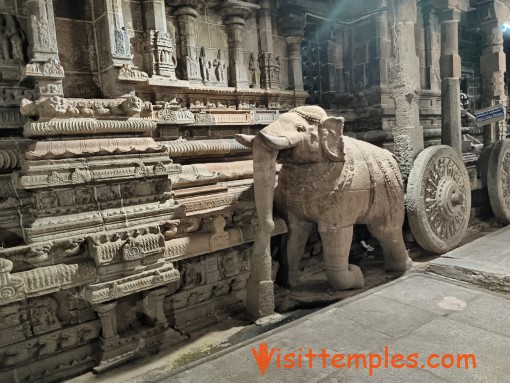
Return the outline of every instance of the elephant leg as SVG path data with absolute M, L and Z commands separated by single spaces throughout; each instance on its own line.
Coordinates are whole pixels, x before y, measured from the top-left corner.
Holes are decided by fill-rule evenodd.
M 314 224 L 302 220 L 290 214 L 287 216 L 288 224 L 288 236 L 286 252 L 282 262 L 282 270 L 281 274 L 283 278 L 282 283 L 289 287 L 293 287 L 297 285 L 297 281 L 298 277 L 300 264 L 305 247 Z
M 408 257 L 408 253 L 403 239 L 401 226 L 397 226 L 385 224 L 373 224 L 367 225 L 369 232 L 380 242 L 383 249 L 384 259 L 384 267 L 386 271 L 393 271 L 402 272 L 411 267 L 412 265 L 412 260 Z
M 319 224 L 319 232 L 321 237 L 327 277 L 329 284 L 336 289 L 343 290 L 360 288 L 364 287 L 364 281 L 362 273 L 359 267 L 348 263 L 350 250 L 352 241 L 353 230 L 353 226 L 345 227 L 339 227 Z

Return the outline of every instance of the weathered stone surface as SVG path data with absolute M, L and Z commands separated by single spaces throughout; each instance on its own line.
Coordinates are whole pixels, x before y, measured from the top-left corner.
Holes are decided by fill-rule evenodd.
M 456 247 L 462 239 L 468 227 L 471 209 L 471 194 L 469 176 L 460 156 L 450 147 L 441 145 L 427 148 L 420 153 L 415 162 L 409 178 L 406 196 L 406 203 L 407 213 L 412 232 L 420 246 L 429 251 L 442 254 Z
M 510 224 L 510 140 L 506 139 L 498 142 L 492 147 L 488 163 L 487 180 L 487 184 L 492 210 L 499 221 L 505 224 Z
M 352 237 L 352 225 L 364 222 L 387 249 L 385 265 L 388 270 L 404 271 L 409 262 L 401 231 L 404 218 L 404 191 L 398 167 L 390 153 L 365 143 L 343 136 L 344 118 L 327 117 L 323 109 L 313 106 L 295 108 L 253 137 L 239 135 L 237 140 L 254 148 L 254 167 L 255 197 L 259 222 L 253 258 L 255 262 L 252 268 L 258 268 L 258 279 L 248 284 L 249 294 L 255 294 L 253 306 L 247 306 L 254 316 L 269 315 L 267 274 L 268 270 L 267 255 L 268 237 L 274 225 L 272 214 L 275 164 L 277 154 L 282 166 L 274 197 L 277 209 L 287 219 L 289 227 L 289 237 L 286 256 L 283 261 L 285 280 L 291 286 L 296 284 L 300 258 L 312 228 L 311 221 L 318 224 L 323 246 L 328 280 L 333 287 L 340 289 L 359 288 L 363 286 L 363 279 L 359 267 L 348 264 L 349 245 Z M 363 190 L 374 190 L 368 194 Z

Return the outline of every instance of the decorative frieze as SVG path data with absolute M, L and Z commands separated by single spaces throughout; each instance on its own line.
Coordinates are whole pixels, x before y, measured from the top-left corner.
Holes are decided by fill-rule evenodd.
M 93 304 L 101 303 L 146 290 L 171 283 L 179 280 L 180 276 L 179 271 L 175 269 L 171 263 L 166 263 L 161 267 L 123 278 L 108 282 L 89 285 L 84 289 L 83 294 L 88 301 Z
M 93 262 L 85 262 L 73 264 L 61 264 L 34 269 L 11 274 L 13 263 L 5 259 L 0 259 L 0 306 L 25 299 L 26 298 L 39 296 L 92 282 L 96 279 L 96 271 Z
M 92 118 L 76 118 L 74 119 L 55 119 L 45 122 L 30 122 L 25 125 L 23 132 L 25 137 L 64 136 L 74 136 L 78 135 L 87 136 L 93 136 L 99 134 L 117 134 L 121 133 L 142 134 L 153 132 L 156 128 L 156 122 L 149 120 L 137 118 L 133 118 L 126 120 L 99 120 Z
M 185 259 L 220 250 L 229 248 L 254 241 L 255 235 L 255 230 L 253 225 L 241 225 L 225 229 L 226 222 L 224 217 L 220 215 L 210 217 L 210 233 L 193 234 L 189 236 L 180 238 L 172 239 L 166 242 L 165 258 L 174 261 Z M 275 221 L 275 228 L 272 234 L 273 236 L 283 234 L 287 232 L 286 222 L 278 218 Z
M 135 96 L 131 96 L 126 98 L 106 99 L 80 99 L 66 98 L 55 96 L 49 98 L 39 99 L 35 101 L 24 99 L 21 102 L 21 114 L 27 116 L 38 119 L 61 118 L 85 118 L 112 119 L 139 117 L 152 117 L 152 103 L 146 102 Z
M 251 150 L 238 143 L 235 139 L 200 140 L 192 141 L 181 139 L 173 141 L 161 141 L 160 143 L 166 146 L 169 150 L 169 154 L 170 158 L 181 158 L 203 156 L 217 156 L 238 154 L 247 153 L 251 153 Z
M 145 32 L 143 37 L 144 41 L 144 54 L 145 64 L 151 76 L 161 76 L 169 78 L 171 80 L 176 80 L 175 69 L 175 65 L 173 53 L 173 44 L 170 34 L 166 32 L 157 30 L 150 30 Z
M 88 140 L 87 139 L 79 140 L 53 141 L 37 141 L 30 146 L 23 156 L 29 160 L 35 160 L 74 157 L 85 157 L 103 155 L 141 153 L 147 153 L 162 152 L 166 151 L 165 147 L 155 142 L 153 138 L 135 137 L 130 138 L 112 138 Z M 0 168 L 2 168 L 2 152 L 0 148 Z
M 128 231 L 103 234 L 88 237 L 88 248 L 89 254 L 94 260 L 97 266 L 101 266 L 118 263 L 127 262 L 149 258 L 153 258 L 153 262 L 163 256 L 165 246 L 164 237 L 158 226 L 150 226 L 145 228 L 133 229 Z M 144 264 L 152 262 L 149 261 Z

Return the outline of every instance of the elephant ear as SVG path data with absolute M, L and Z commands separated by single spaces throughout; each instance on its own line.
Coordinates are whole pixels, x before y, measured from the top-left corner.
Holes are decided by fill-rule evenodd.
M 344 117 L 327 117 L 320 121 L 319 129 L 319 133 L 322 150 L 327 159 L 337 162 L 341 162 L 345 161 L 344 143 L 343 139 Z

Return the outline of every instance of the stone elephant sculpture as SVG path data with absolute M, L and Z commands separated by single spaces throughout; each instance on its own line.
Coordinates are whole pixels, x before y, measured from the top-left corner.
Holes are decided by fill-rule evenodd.
M 379 240 L 383 248 L 385 269 L 389 271 L 403 271 L 412 264 L 403 241 L 402 228 L 405 214 L 404 201 L 405 193 L 398 165 L 394 157 L 389 151 L 343 135 L 344 118 L 340 117 L 328 117 L 324 110 L 317 106 L 302 106 L 283 114 L 274 122 L 263 129 L 255 136 L 237 135 L 236 139 L 244 145 L 253 147 L 254 165 L 254 191 L 261 233 L 255 241 L 269 241 L 271 231 L 274 226 L 272 214 L 273 202 L 277 212 L 285 218 L 288 224 L 289 235 L 286 253 L 281 263 L 285 281 L 292 288 L 297 282 L 299 263 L 314 223 L 318 228 L 321 238 L 328 282 L 333 288 L 340 289 L 360 288 L 364 286 L 363 276 L 359 267 L 348 263 L 354 224 L 366 224 L 371 234 Z M 278 184 L 275 190 L 275 161 L 282 164 L 278 179 Z M 261 247 L 269 248 L 268 243 Z

